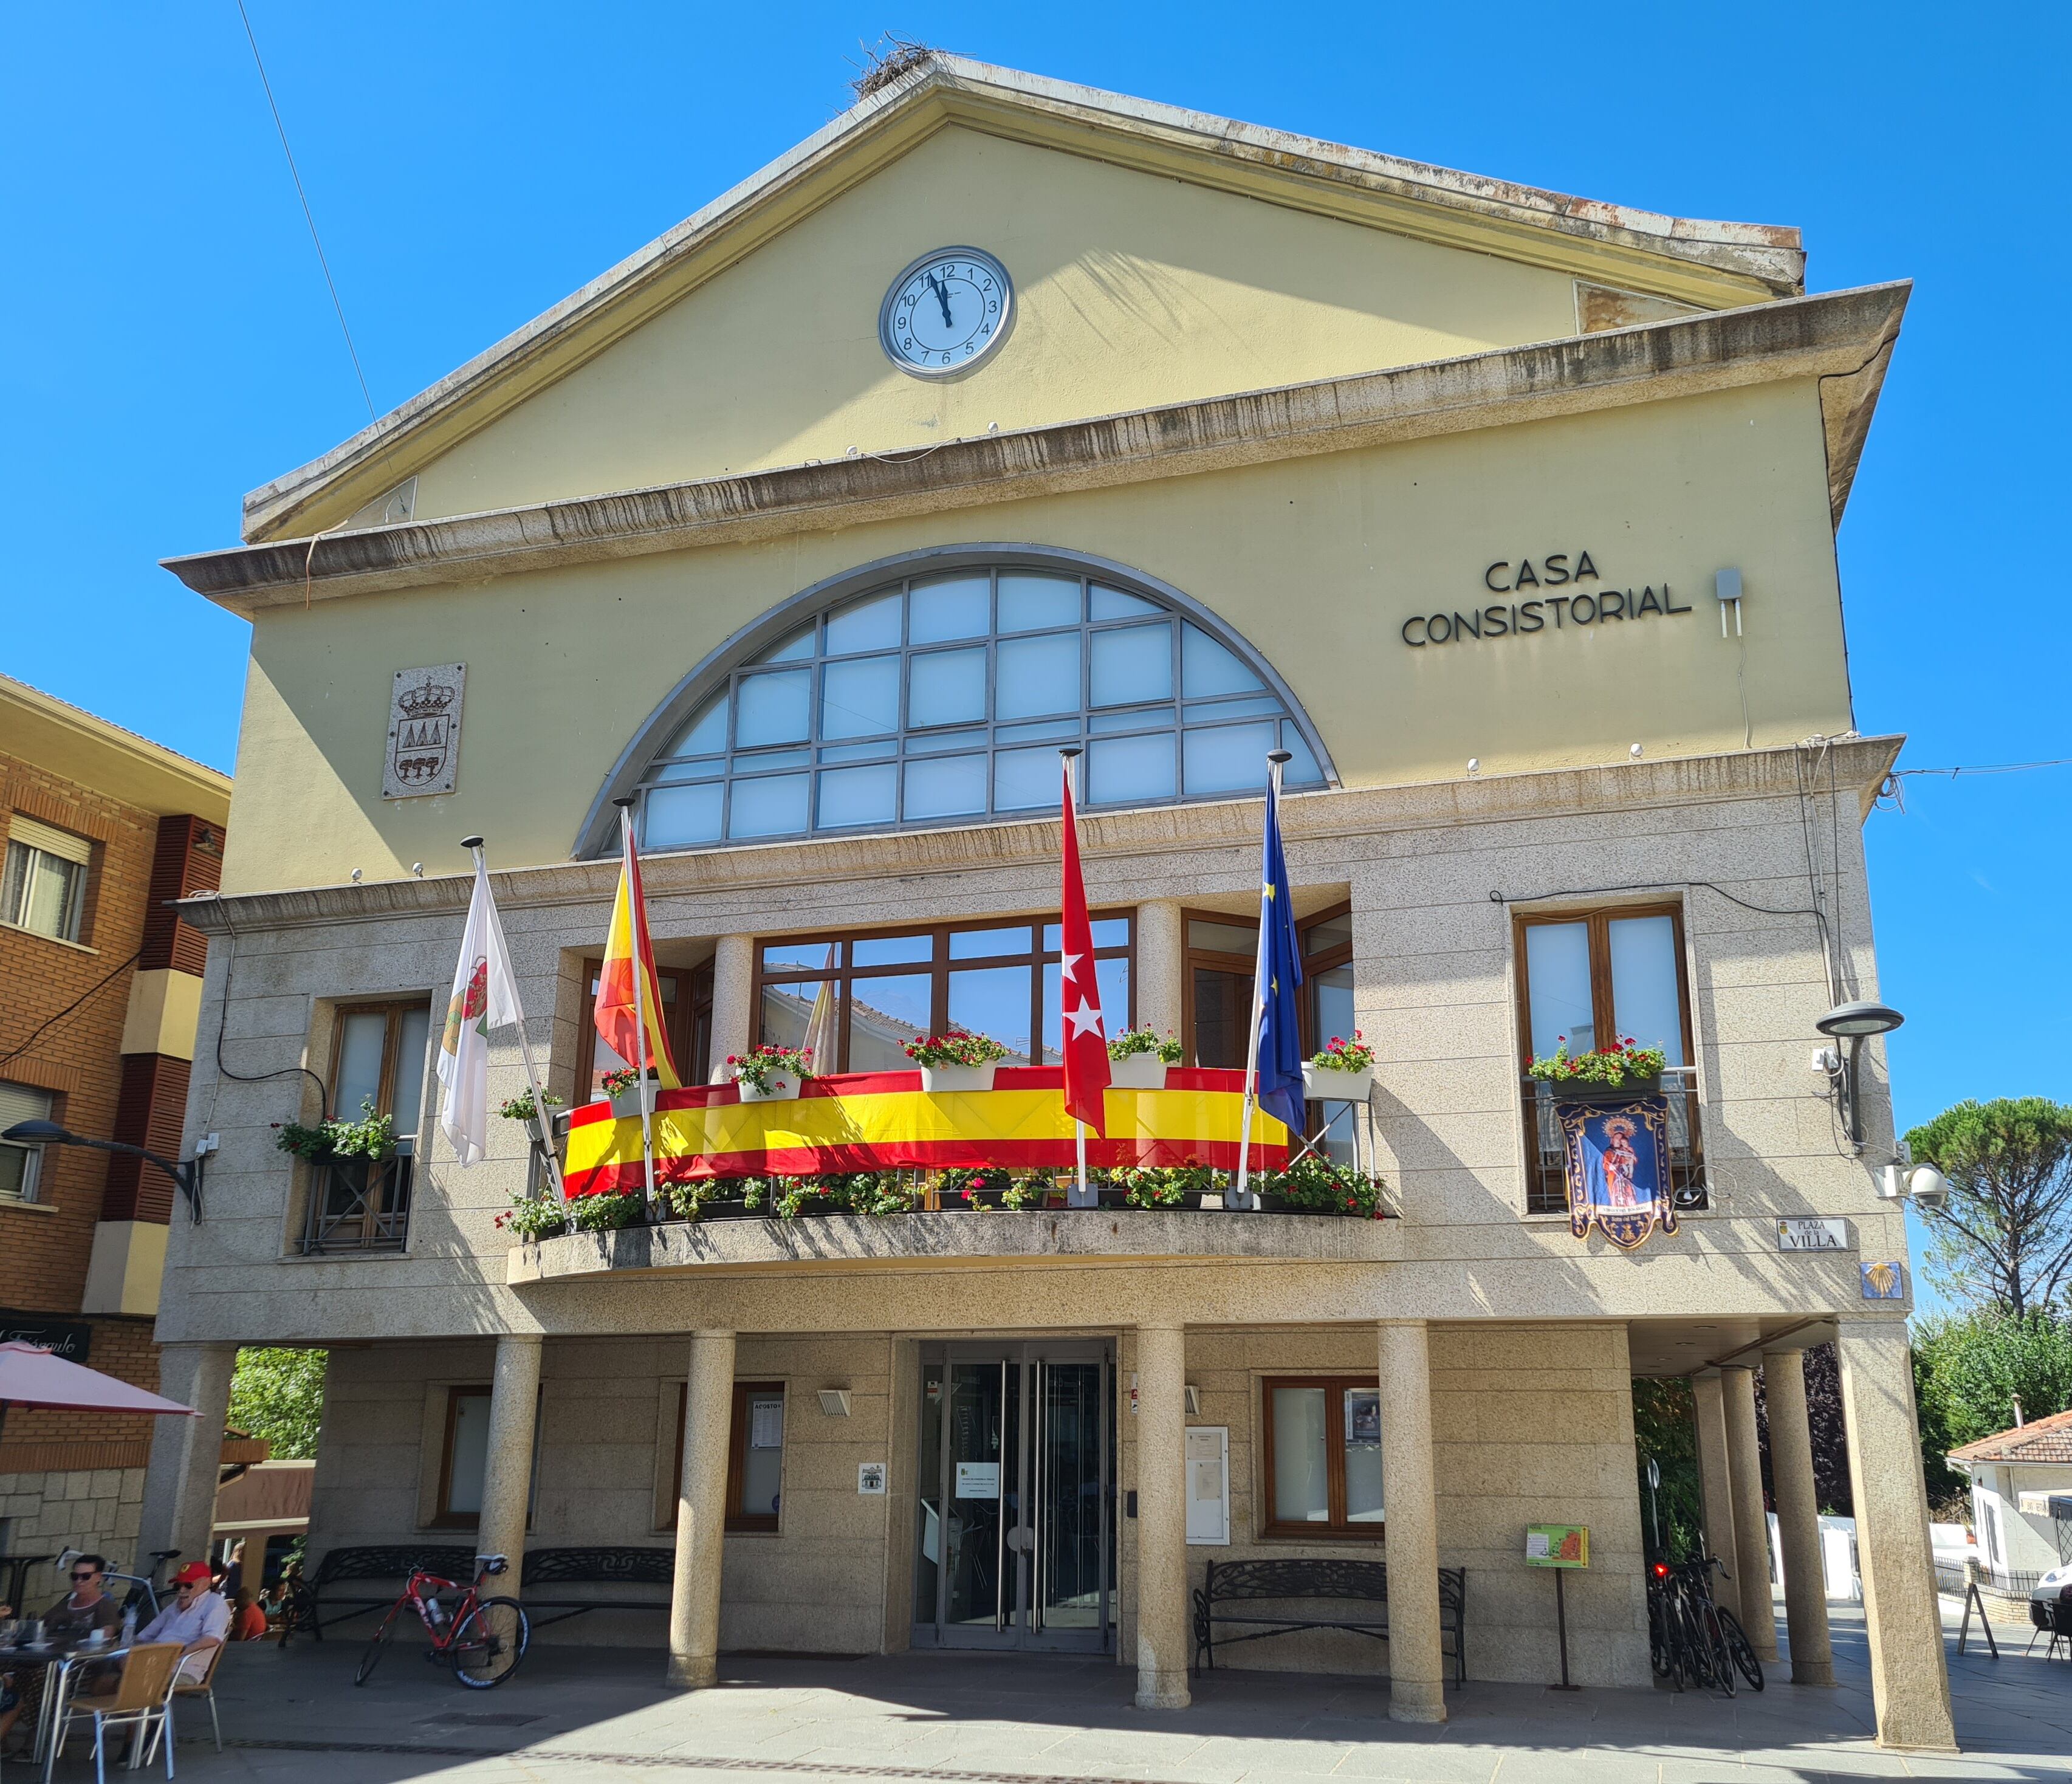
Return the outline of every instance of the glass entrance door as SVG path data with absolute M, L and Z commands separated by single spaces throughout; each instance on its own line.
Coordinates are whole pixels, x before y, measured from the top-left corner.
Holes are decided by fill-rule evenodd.
M 1115 1605 L 1114 1396 L 1112 1358 L 1106 1346 L 1030 1344 L 979 1350 L 956 1346 L 923 1353 L 914 1618 L 916 1645 L 1105 1651 L 1112 1643 Z

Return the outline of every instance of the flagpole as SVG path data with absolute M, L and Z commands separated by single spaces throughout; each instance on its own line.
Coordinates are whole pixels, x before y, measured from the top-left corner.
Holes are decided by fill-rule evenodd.
M 549 1184 L 557 1201 L 566 1200 L 565 1188 L 554 1148 L 551 1116 L 526 1030 L 522 1004 L 517 1010 L 516 1030 L 524 1066 L 535 1110 L 540 1144 L 545 1157 Z M 484 838 L 479 835 L 462 839 L 462 846 L 471 850 L 478 870 L 487 874 Z M 508 947 L 502 934 L 500 915 L 495 912 L 492 897 L 490 906 L 507 968 L 509 964 Z M 511 989 L 515 1000 L 517 990 L 514 978 Z
M 656 1211 L 652 1122 L 653 1098 L 649 1075 L 649 1044 L 645 1018 L 644 993 L 647 956 L 641 945 L 645 900 L 635 898 L 628 887 L 629 940 L 631 952 L 639 1057 L 635 1062 L 641 1112 L 645 1211 L 652 1220 Z M 632 812 L 637 795 L 615 800 L 622 812 L 622 858 L 631 851 Z
M 1269 914 L 1267 910 L 1264 850 L 1262 845 L 1261 901 L 1255 963 L 1254 988 L 1245 1078 L 1238 1171 L 1227 1206 L 1243 1211 L 1256 1206 L 1256 1198 L 1248 1191 L 1249 1155 L 1256 1097 L 1258 1058 L 1267 989 Z M 1268 754 L 1269 781 L 1267 795 L 1267 816 L 1270 817 L 1277 808 L 1283 764 L 1290 758 L 1288 753 L 1276 750 Z
M 1087 1207 L 1098 1205 L 1089 1190 L 1086 1125 L 1075 1115 L 1076 1172 L 1076 1194 L 1071 1198 L 1072 1206 Z M 1071 794 L 1071 810 L 1069 820 L 1075 828 L 1078 793 L 1075 768 L 1081 750 L 1070 746 L 1059 751 L 1063 761 L 1066 783 Z M 1064 1033 L 1061 971 L 1060 1030 L 1061 1056 L 1067 1038 Z M 1061 908 L 1061 959 L 1065 950 L 1062 927 L 1063 911 Z

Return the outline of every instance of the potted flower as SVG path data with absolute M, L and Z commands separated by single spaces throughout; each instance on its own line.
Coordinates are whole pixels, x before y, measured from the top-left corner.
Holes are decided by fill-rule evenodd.
M 659 1081 L 659 1071 L 652 1066 L 647 1071 L 644 1088 L 641 1073 L 629 1067 L 604 1074 L 602 1086 L 610 1101 L 615 1120 L 636 1119 L 653 1111 Z
M 1111 1062 L 1111 1084 L 1118 1088 L 1156 1090 L 1165 1087 L 1168 1067 L 1180 1063 L 1183 1051 L 1178 1038 L 1169 1034 L 1162 1036 L 1151 1028 L 1133 1029 L 1110 1040 L 1107 1046 Z
M 743 1055 L 730 1055 L 726 1058 L 743 1104 L 796 1100 L 802 1082 L 812 1076 L 812 1050 L 763 1044 Z
M 941 1034 L 917 1038 L 905 1044 L 904 1052 L 920 1067 L 923 1091 L 934 1094 L 992 1090 L 997 1063 L 1008 1054 L 1008 1048 L 991 1038 L 953 1028 Z
M 529 1197 L 519 1199 L 505 1212 L 495 1217 L 494 1226 L 524 1243 L 536 1243 L 563 1233 L 567 1228 L 567 1219 L 563 1206 L 548 1197 Z
M 524 1123 L 533 1144 L 544 1149 L 550 1145 L 552 1109 L 562 1105 L 564 1100 L 550 1091 L 545 1092 L 542 1098 L 549 1112 L 545 1121 L 540 1119 L 532 1089 L 528 1087 L 524 1091 L 500 1104 L 499 1112 L 503 1118 Z
M 1374 1050 L 1364 1042 L 1361 1031 L 1356 1029 L 1350 1040 L 1335 1036 L 1303 1067 L 1305 1096 L 1307 1100 L 1366 1101 L 1372 1088 Z
M 1572 1054 L 1568 1052 L 1566 1036 L 1558 1036 L 1556 1050 L 1552 1057 L 1534 1057 L 1527 1067 L 1528 1076 L 1551 1085 L 1561 1098 L 1577 1100 L 1607 1100 L 1656 1093 L 1667 1060 L 1663 1048 L 1639 1046 L 1631 1036 L 1621 1037 L 1613 1046 Z

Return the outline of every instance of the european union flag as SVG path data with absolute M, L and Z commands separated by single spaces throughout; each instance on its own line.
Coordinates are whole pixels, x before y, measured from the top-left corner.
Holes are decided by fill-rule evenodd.
M 1262 870 L 1260 964 L 1264 974 L 1262 989 L 1255 993 L 1260 1007 L 1256 1079 L 1256 1104 L 1300 1135 L 1305 1128 L 1300 1015 L 1297 993 L 1302 982 L 1302 969 L 1289 878 L 1278 821 L 1278 775 L 1270 780 L 1267 795 Z

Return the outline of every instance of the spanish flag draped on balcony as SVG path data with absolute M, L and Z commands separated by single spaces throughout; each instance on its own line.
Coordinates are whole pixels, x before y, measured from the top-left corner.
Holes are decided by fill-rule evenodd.
M 674 1089 L 682 1083 L 669 1050 L 643 894 L 639 865 L 629 813 L 622 821 L 622 871 L 609 927 L 594 1008 L 594 1026 L 606 1045 L 637 1071 L 643 1065 L 655 1068 L 660 1087 Z

